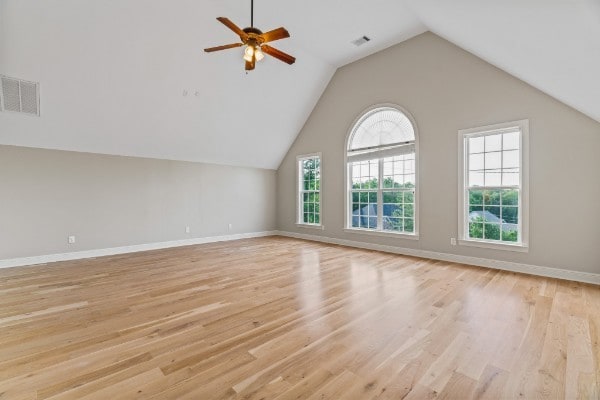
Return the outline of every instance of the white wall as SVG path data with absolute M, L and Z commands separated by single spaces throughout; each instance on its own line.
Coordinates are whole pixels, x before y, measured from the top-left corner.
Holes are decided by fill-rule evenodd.
M 597 210 L 600 199 L 600 124 L 430 32 L 419 36 L 338 70 L 279 168 L 277 176 L 278 230 L 376 244 L 594 273 L 600 273 L 600 215 Z M 367 107 L 379 103 L 395 103 L 405 108 L 414 116 L 419 132 L 420 204 L 420 241 L 344 232 L 344 144 L 352 123 Z M 530 248 L 528 254 L 450 245 L 450 237 L 457 237 L 457 130 L 523 119 L 530 120 Z M 297 155 L 322 151 L 323 203 L 322 220 L 325 227 L 323 231 L 295 227 L 295 161 Z
M 196 238 L 273 230 L 275 226 L 275 171 L 270 170 L 170 161 L 4 146 L 0 146 L 0 260 L 8 259 Z M 76 244 L 67 244 L 68 235 L 76 235 Z M 190 226 L 191 234 L 185 234 L 185 226 Z M 233 225 L 229 231 L 228 223 Z

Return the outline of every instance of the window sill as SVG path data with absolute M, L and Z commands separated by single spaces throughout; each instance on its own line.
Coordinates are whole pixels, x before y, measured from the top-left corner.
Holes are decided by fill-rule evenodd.
M 376 231 L 357 228 L 345 228 L 344 231 L 346 232 L 358 234 L 363 234 L 375 236 L 393 237 L 394 238 L 413 240 L 419 240 L 418 234 L 410 234 L 398 232 L 392 232 Z
M 323 230 L 325 229 L 324 225 L 318 224 L 312 224 L 300 223 L 296 223 L 296 226 L 302 228 L 307 228 L 312 229 Z
M 519 252 L 528 252 L 528 244 L 520 244 L 498 243 L 494 243 L 485 241 L 471 240 L 463 239 L 459 239 L 458 244 L 462 246 L 466 246 L 484 248 L 500 250 Z

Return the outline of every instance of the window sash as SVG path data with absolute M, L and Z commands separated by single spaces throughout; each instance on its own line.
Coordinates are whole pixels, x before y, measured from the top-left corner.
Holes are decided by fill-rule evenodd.
M 321 213 L 322 205 L 321 191 L 322 185 L 321 162 L 321 156 L 320 155 L 310 155 L 297 157 L 298 179 L 298 200 L 297 219 L 297 223 L 303 225 L 311 225 L 320 226 L 322 223 Z M 319 184 L 318 189 L 304 189 L 304 177 L 306 172 L 313 171 L 318 172 L 319 178 Z M 313 216 L 318 217 L 318 222 L 309 222 L 304 220 L 305 213 L 304 209 L 306 204 L 314 204 L 319 206 L 319 212 L 312 211 Z M 308 160 L 317 160 L 319 163 L 318 167 L 309 169 L 304 168 L 304 162 Z M 304 202 L 305 194 L 315 194 L 319 196 L 318 202 Z
M 391 155 L 379 158 L 372 155 L 376 153 L 366 153 L 369 157 L 365 159 L 353 160 L 349 157 L 347 162 L 348 172 L 348 183 L 349 187 L 348 194 L 348 227 L 355 229 L 363 229 L 369 231 L 392 233 L 399 233 L 411 235 L 416 235 L 416 181 L 414 188 L 387 188 L 383 187 L 384 177 L 384 159 Z M 412 231 L 406 231 L 403 224 L 403 230 L 384 229 L 383 218 L 384 205 L 383 196 L 383 192 L 406 192 L 414 194 L 412 203 L 401 203 L 404 204 L 409 204 L 413 206 L 413 216 L 409 218 L 402 217 L 402 219 L 411 219 L 413 228 Z M 371 193 L 377 191 L 377 223 L 376 228 L 358 227 L 353 227 L 352 220 L 354 216 L 353 211 L 353 193 Z M 353 188 L 353 163 L 363 161 L 376 161 L 378 162 L 377 188 Z M 394 153 L 391 156 L 406 154 L 410 154 L 412 152 L 402 153 L 403 154 Z M 413 149 L 413 153 L 416 159 L 416 154 Z M 416 167 L 414 173 L 416 177 Z
M 523 245 L 523 242 L 523 175 L 523 133 L 522 129 L 513 127 L 507 128 L 495 129 L 462 135 L 463 147 L 463 229 L 462 237 L 467 240 L 496 244 Z M 473 190 L 488 191 L 501 191 L 515 190 L 518 192 L 517 217 L 517 241 L 515 242 L 502 239 L 502 229 L 503 225 L 510 224 L 505 222 L 493 223 L 487 223 L 500 225 L 500 239 L 474 238 L 470 236 L 470 214 L 469 210 L 471 206 L 469 192 Z M 486 169 L 484 160 L 484 167 L 480 170 L 470 170 L 470 156 L 476 154 L 487 154 L 495 152 L 470 152 L 470 146 L 469 139 L 473 138 L 507 134 L 508 133 L 519 133 L 519 149 L 503 150 L 502 143 L 499 151 L 501 159 L 500 164 L 500 168 Z M 503 163 L 504 153 L 507 151 L 515 151 L 519 151 L 519 166 L 517 167 L 519 176 L 519 185 L 471 185 L 469 178 L 469 173 L 476 171 L 486 172 L 492 170 L 498 170 L 501 175 L 504 170 Z M 491 207 L 500 207 L 500 218 L 502 221 L 502 207 L 509 207 L 502 205 L 502 195 L 500 195 L 500 205 L 488 205 Z

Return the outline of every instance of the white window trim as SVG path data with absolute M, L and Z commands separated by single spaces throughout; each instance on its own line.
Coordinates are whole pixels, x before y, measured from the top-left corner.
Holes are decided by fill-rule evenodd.
M 529 119 L 521 120 L 473 128 L 458 130 L 458 241 L 459 245 L 501 250 L 506 250 L 520 252 L 528 252 L 529 242 Z M 521 223 L 521 243 L 512 243 L 474 239 L 469 239 L 466 231 L 468 224 L 465 223 L 467 205 L 465 199 L 467 176 L 466 142 L 465 138 L 496 133 L 515 128 L 520 128 L 520 163 L 521 167 L 520 174 L 520 189 L 519 204 Z
M 379 103 L 371 106 L 362 111 L 351 123 L 346 136 L 344 151 L 344 181 L 345 188 L 344 217 L 345 223 L 344 230 L 345 232 L 398 238 L 414 240 L 419 240 L 419 197 L 420 187 L 419 178 L 420 174 L 419 159 L 419 137 L 418 128 L 415 120 L 411 114 L 404 108 L 394 103 Z M 352 139 L 352 133 L 355 126 L 366 114 L 375 109 L 383 107 L 389 107 L 394 108 L 403 113 L 410 121 L 414 129 L 415 137 L 414 145 L 415 159 L 415 182 L 414 205 L 413 214 L 414 212 L 414 232 L 412 233 L 376 230 L 352 227 L 351 217 L 348 212 L 351 208 L 351 186 L 349 181 L 350 171 L 348 152 L 349 141 Z M 382 217 L 378 214 L 378 219 Z M 380 158 L 379 155 L 374 158 Z M 382 189 L 378 189 L 378 192 Z
M 322 203 L 323 173 L 323 161 L 321 152 L 299 155 L 296 158 L 296 226 L 304 228 L 310 228 L 323 230 L 324 228 L 323 222 Z M 302 193 L 302 187 L 301 187 L 303 179 L 299 178 L 303 172 L 300 166 L 301 161 L 308 159 L 314 158 L 319 157 L 320 180 L 318 194 L 319 192 L 319 223 L 307 223 L 303 222 L 303 210 L 301 210 L 302 202 L 300 198 Z

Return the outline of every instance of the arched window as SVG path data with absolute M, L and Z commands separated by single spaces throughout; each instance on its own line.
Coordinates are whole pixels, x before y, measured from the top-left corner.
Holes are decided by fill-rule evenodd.
M 412 118 L 397 106 L 386 105 L 373 107 L 363 114 L 353 126 L 348 139 L 347 152 L 347 167 L 348 175 L 347 186 L 348 200 L 347 229 L 399 233 L 417 236 L 417 175 L 416 130 Z

